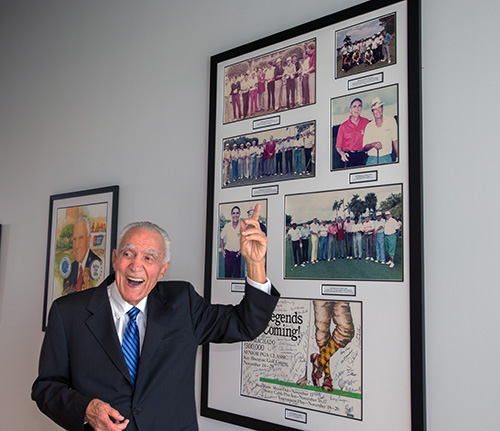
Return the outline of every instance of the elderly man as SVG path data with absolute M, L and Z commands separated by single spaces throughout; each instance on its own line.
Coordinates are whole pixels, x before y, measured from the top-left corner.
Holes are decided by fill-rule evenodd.
M 245 118 L 249 115 L 250 101 L 250 92 L 252 85 L 252 80 L 250 80 L 249 74 L 245 73 L 244 77 L 240 82 L 241 91 L 241 95 L 243 103 L 243 118 Z
M 328 227 L 328 257 L 327 261 L 336 260 L 336 254 L 335 247 L 337 230 L 337 226 L 335 222 L 335 220 L 332 220 Z
M 274 72 L 275 94 L 275 110 L 277 111 L 283 108 L 282 102 L 283 96 L 283 78 L 285 74 L 285 70 L 282 66 L 282 62 L 279 57 L 276 61 L 276 65 L 274 68 Z
M 73 236 L 72 240 L 73 246 L 73 255 L 75 259 L 71 265 L 71 271 L 64 283 L 63 295 L 83 290 L 91 287 L 90 282 L 93 273 L 97 274 L 102 272 L 102 261 L 90 248 L 91 235 L 90 226 L 90 221 L 85 215 L 81 215 L 77 219 L 74 225 Z
M 361 116 L 363 105 L 361 99 L 356 98 L 351 101 L 350 108 L 350 115 L 348 119 L 341 124 L 338 130 L 336 142 L 335 146 L 337 151 L 340 156 L 344 168 L 359 166 L 364 165 L 366 156 L 363 147 L 363 135 L 366 127 L 369 123 L 368 119 Z
M 264 163 L 264 172 L 266 176 L 270 176 L 275 174 L 275 162 L 276 142 L 271 134 L 269 141 L 266 143 L 265 139 L 264 141 L 265 144 L 263 157 Z
M 239 155 L 238 145 L 234 142 L 231 152 L 231 178 L 232 182 L 237 181 L 239 178 L 239 174 L 238 170 L 239 166 L 238 163 L 239 159 L 238 155 Z
M 398 131 L 397 124 L 393 116 L 383 116 L 383 104 L 380 98 L 376 97 L 372 100 L 371 107 L 372 113 L 375 119 L 366 126 L 363 141 L 363 149 L 369 154 L 365 165 L 372 165 L 392 163 L 392 155 L 393 149 L 397 160 L 398 156 Z
M 231 90 L 231 98 L 233 109 L 233 120 L 237 120 L 242 117 L 241 104 L 240 98 L 241 86 L 240 82 L 237 79 L 236 75 L 232 77 Z
M 344 259 L 345 255 L 345 225 L 341 216 L 338 217 L 337 226 L 337 233 L 336 237 L 337 243 L 337 247 L 338 257 Z
M 351 219 L 350 215 L 347 215 L 344 223 L 345 239 L 345 243 L 346 257 L 347 259 L 351 259 L 353 258 L 352 254 L 353 248 L 353 232 L 352 230 L 354 223 Z
M 223 181 L 224 185 L 226 185 L 230 183 L 231 177 L 231 160 L 232 158 L 231 153 L 230 144 L 231 143 L 227 142 L 225 144 L 225 148 L 223 152 Z
M 356 215 L 354 219 L 354 224 L 352 230 L 353 237 L 354 259 L 361 259 L 362 257 L 362 252 L 363 248 L 362 245 L 363 231 L 363 227 L 362 223 L 359 222 L 359 217 Z
M 314 263 L 318 261 L 317 256 L 318 252 L 319 232 L 319 228 L 320 226 L 316 217 L 314 217 L 313 221 L 314 222 L 309 225 L 311 237 L 311 263 L 316 264 Z
M 267 84 L 267 93 L 268 97 L 267 110 L 269 111 L 274 108 L 275 104 L 275 90 L 274 71 L 274 67 L 272 61 L 268 61 L 268 64 L 265 73 L 265 80 Z
M 384 57 L 382 61 L 387 61 L 389 65 L 391 62 L 390 43 L 392 39 L 392 35 L 389 33 L 384 29 L 382 33 L 383 37 L 383 51 Z
M 312 152 L 314 145 L 314 136 L 312 136 L 310 130 L 307 130 L 306 135 L 304 141 L 304 160 L 305 166 L 304 170 L 306 174 L 310 175 L 311 173 L 312 166 L 311 162 L 312 162 L 311 158 Z
M 363 230 L 365 241 L 366 256 L 366 260 L 374 261 L 373 254 L 373 246 L 374 226 L 374 222 L 370 219 L 370 215 L 366 213 L 365 217 L 365 221 L 363 224 Z
M 292 58 L 288 57 L 286 60 L 286 64 L 284 69 L 286 85 L 286 103 L 287 109 L 293 108 L 295 105 L 295 99 L 296 83 L 295 79 L 296 75 L 296 66 L 292 62 Z
M 318 229 L 319 239 L 319 260 L 322 261 L 326 261 L 327 259 L 327 249 L 328 235 L 328 231 L 327 220 L 323 220 L 321 225 L 320 225 Z
M 60 298 L 53 303 L 40 358 L 39 375 L 33 385 L 32 396 L 41 410 L 60 426 L 67 430 L 130 431 L 167 429 L 177 431 L 194 431 L 198 430 L 194 393 L 194 368 L 198 344 L 210 342 L 232 342 L 252 339 L 265 329 L 279 295 L 266 279 L 265 267 L 266 237 L 259 228 L 258 215 L 260 208 L 256 208 L 253 218 L 241 223 L 241 251 L 247 262 L 249 276 L 243 300 L 236 306 L 212 305 L 199 296 L 189 283 L 178 281 L 159 282 L 167 270 L 170 258 L 170 240 L 163 229 L 149 222 L 134 223 L 126 227 L 119 236 L 118 249 L 113 251 L 113 266 L 116 274 L 110 276 L 97 288 Z
M 291 241 L 292 249 L 292 253 L 294 261 L 294 267 L 301 265 L 303 268 L 305 265 L 302 260 L 302 256 L 300 248 L 300 244 L 301 232 L 296 223 L 292 223 L 292 226 L 289 230 L 287 235 L 288 241 Z
M 308 226 L 306 222 L 305 221 L 300 229 L 301 233 L 301 236 L 302 259 L 303 263 L 309 263 L 309 239 L 311 235 L 309 226 Z
M 394 268 L 394 259 L 397 240 L 397 233 L 399 228 L 399 224 L 392 216 L 390 211 L 385 211 L 385 246 L 389 259 L 387 262 L 390 268 Z
M 384 230 L 386 221 L 382 218 L 382 214 L 379 210 L 376 213 L 376 219 L 374 222 L 374 227 L 375 229 L 374 234 L 374 238 L 376 254 L 376 258 L 375 262 L 380 262 L 385 265 L 385 235 Z

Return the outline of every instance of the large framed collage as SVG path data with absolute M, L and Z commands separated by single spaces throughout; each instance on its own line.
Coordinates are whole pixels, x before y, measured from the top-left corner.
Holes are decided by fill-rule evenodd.
M 282 296 L 265 331 L 254 341 L 231 345 L 205 345 L 203 349 L 201 415 L 257 430 L 314 430 L 330 428 L 350 430 L 425 430 L 424 349 L 421 168 L 420 7 L 419 0 L 393 1 L 370 1 L 211 57 L 209 153 L 205 279 L 205 297 L 213 303 L 239 303 L 244 289 L 245 265 L 239 253 L 238 220 L 252 216 L 256 204 L 260 204 L 259 223 L 268 236 L 267 275 Z

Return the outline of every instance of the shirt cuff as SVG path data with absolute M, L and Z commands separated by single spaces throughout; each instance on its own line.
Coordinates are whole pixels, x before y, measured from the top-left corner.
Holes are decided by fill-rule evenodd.
M 268 294 L 272 293 L 271 292 L 271 284 L 270 280 L 266 277 L 266 283 L 262 284 L 255 281 L 247 277 L 247 283 L 251 286 L 260 290 Z

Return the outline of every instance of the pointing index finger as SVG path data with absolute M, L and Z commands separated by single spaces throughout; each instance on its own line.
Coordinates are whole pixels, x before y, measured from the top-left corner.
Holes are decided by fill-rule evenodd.
M 254 210 L 253 214 L 251 218 L 258 221 L 258 219 L 260 211 L 260 205 L 261 204 L 257 203 L 254 209 Z

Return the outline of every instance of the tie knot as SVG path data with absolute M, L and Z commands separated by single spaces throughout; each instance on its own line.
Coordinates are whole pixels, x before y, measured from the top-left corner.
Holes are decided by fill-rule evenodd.
M 135 321 L 135 320 L 137 316 L 140 311 L 138 308 L 134 307 L 127 312 L 127 313 L 131 321 Z

